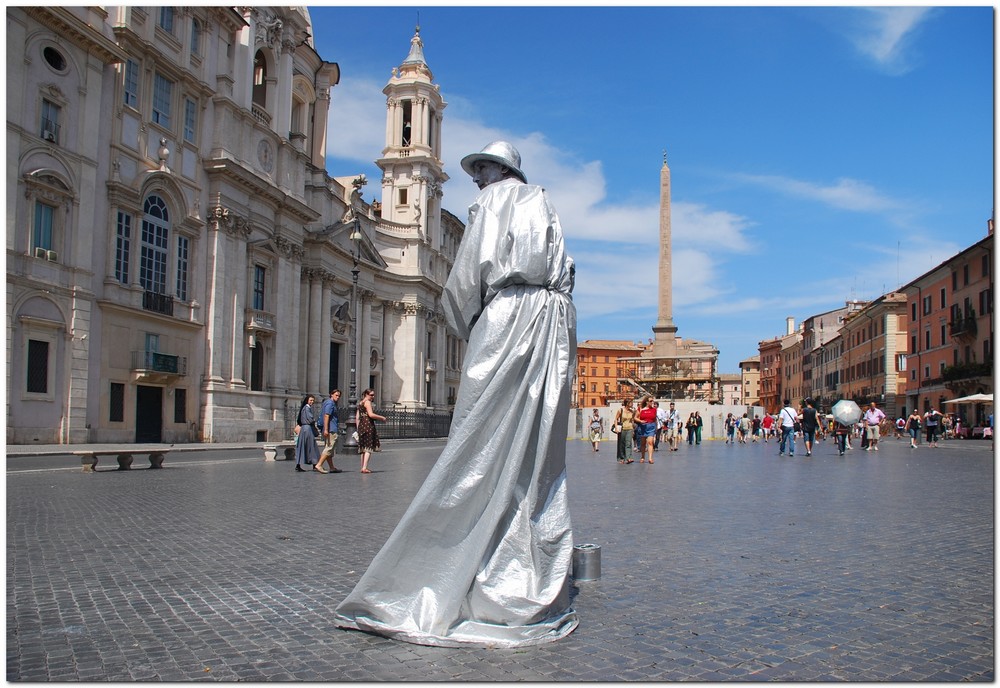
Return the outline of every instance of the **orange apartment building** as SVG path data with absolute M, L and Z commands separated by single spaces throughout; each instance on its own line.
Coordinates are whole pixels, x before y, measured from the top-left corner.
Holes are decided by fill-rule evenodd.
M 909 283 L 901 290 L 906 294 L 909 319 L 906 388 L 907 406 L 925 412 L 932 408 L 944 413 L 955 413 L 969 426 L 985 424 L 987 414 L 992 412 L 992 404 L 943 405 L 945 401 L 976 393 L 994 393 L 993 346 L 993 221 L 988 222 L 988 236 Z
M 779 412 L 782 407 L 783 399 L 788 396 L 788 385 L 786 381 L 786 377 L 790 379 L 791 373 L 786 374 L 783 367 L 790 354 L 790 347 L 801 338 L 801 334 L 795 331 L 794 318 L 788 317 L 786 321 L 786 335 L 768 340 L 759 342 L 760 402 L 766 413 L 775 414 Z
M 576 378 L 574 388 L 573 407 L 578 408 L 602 407 L 636 396 L 635 388 L 631 384 L 624 382 L 620 370 L 619 358 L 636 358 L 647 347 L 630 341 L 620 340 L 587 340 L 578 344 Z
M 766 413 L 777 413 L 781 406 L 781 378 L 780 374 L 781 358 L 781 338 L 775 338 L 770 340 L 759 342 L 759 349 L 760 372 L 759 379 L 759 400 Z

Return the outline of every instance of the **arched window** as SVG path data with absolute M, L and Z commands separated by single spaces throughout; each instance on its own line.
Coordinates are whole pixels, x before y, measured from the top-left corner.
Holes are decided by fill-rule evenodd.
M 262 51 L 258 50 L 254 57 L 252 102 L 262 108 L 266 108 L 266 92 L 267 66 L 265 57 Z
M 144 291 L 156 294 L 167 294 L 167 268 L 170 224 L 169 223 L 169 211 L 163 199 L 155 195 L 149 195 L 144 202 L 141 236 L 139 281 Z

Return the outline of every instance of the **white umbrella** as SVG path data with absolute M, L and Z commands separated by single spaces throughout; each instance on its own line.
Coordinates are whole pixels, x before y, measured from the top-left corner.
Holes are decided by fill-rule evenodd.
M 857 403 L 852 400 L 840 400 L 834 404 L 831 410 L 833 416 L 836 421 L 844 425 L 850 425 L 857 422 L 861 417 L 861 410 Z
M 993 394 L 983 394 L 979 393 L 942 402 L 946 404 L 957 403 L 970 403 L 993 402 Z

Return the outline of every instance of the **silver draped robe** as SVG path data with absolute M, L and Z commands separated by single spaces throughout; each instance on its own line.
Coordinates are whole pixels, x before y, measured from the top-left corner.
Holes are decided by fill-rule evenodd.
M 576 359 L 576 310 L 571 298 L 575 267 L 566 252 L 559 220 L 541 187 L 509 179 L 486 186 L 470 208 L 468 224 L 442 298 L 449 327 L 469 342 L 451 430 L 446 446 L 404 516 L 353 591 L 337 608 L 336 624 L 422 645 L 508 647 L 541 644 L 562 638 L 575 628 L 579 620 L 570 605 L 569 576 L 573 544 L 566 489 L 565 453 L 571 381 Z

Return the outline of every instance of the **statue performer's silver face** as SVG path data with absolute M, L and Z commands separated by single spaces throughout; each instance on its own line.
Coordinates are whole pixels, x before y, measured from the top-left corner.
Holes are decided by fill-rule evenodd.
M 474 163 L 473 168 L 473 180 L 477 185 L 480 190 L 491 184 L 504 179 L 504 171 L 506 168 L 498 163 L 491 161 L 482 160 Z

